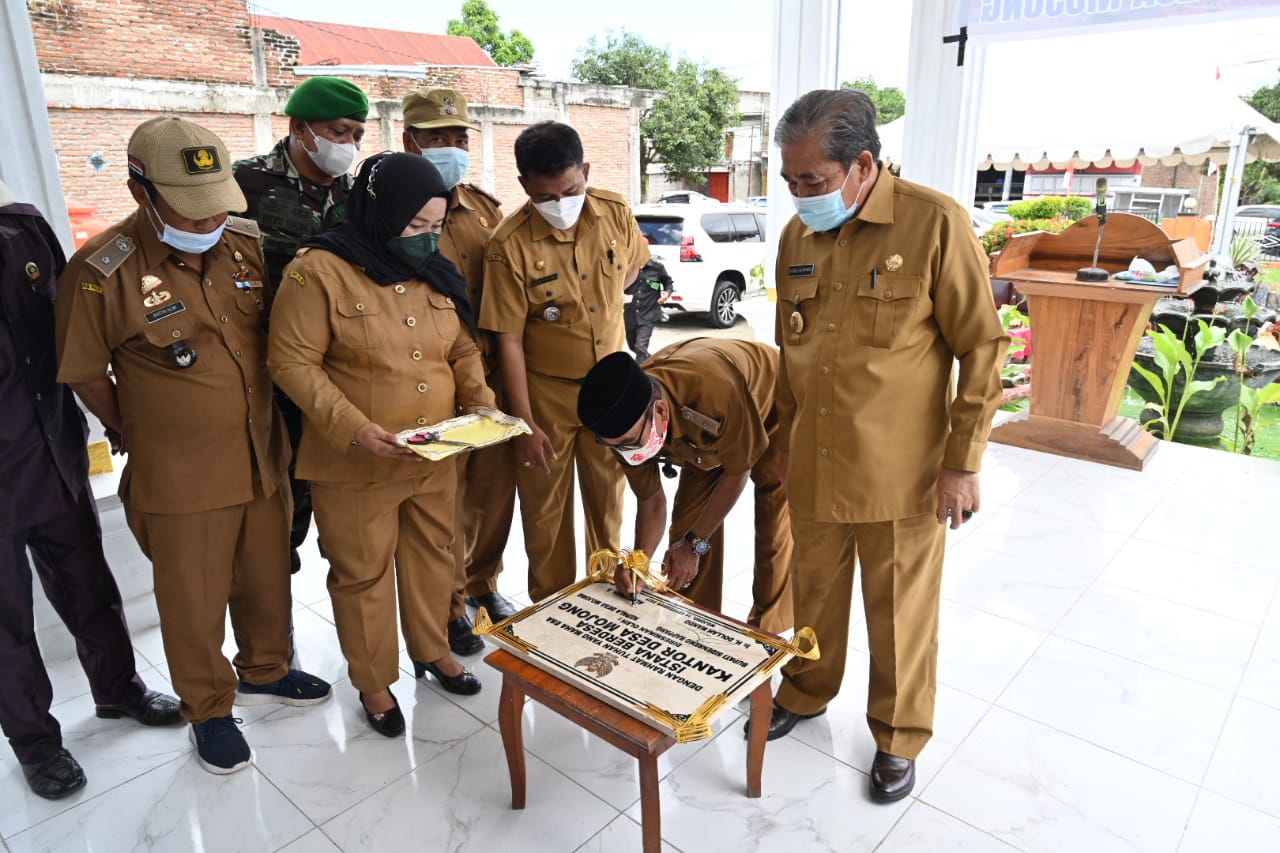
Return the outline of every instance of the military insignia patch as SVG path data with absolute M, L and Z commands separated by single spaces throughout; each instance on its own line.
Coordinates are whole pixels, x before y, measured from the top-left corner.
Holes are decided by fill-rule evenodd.
M 187 174 L 203 174 L 220 172 L 222 168 L 217 150 L 210 146 L 202 146 L 182 149 L 182 154 Z
M 894 254 L 885 261 L 885 267 L 888 271 L 893 272 L 898 270 L 902 266 L 903 260 L 901 256 L 897 254 Z
M 491 262 L 500 263 L 509 267 L 510 265 L 509 261 L 503 255 L 495 253 L 490 253 L 486 255 L 485 261 Z
M 169 291 L 157 290 L 144 297 L 143 302 L 144 306 L 150 308 L 156 307 L 163 304 L 171 299 L 171 295 Z
M 299 286 L 306 286 L 306 280 L 304 275 L 299 272 L 294 271 L 289 273 L 289 277 L 297 282 Z
M 454 104 L 452 98 L 448 97 L 443 97 L 440 111 L 442 115 L 454 116 L 458 115 L 459 111 Z
M 116 237 L 114 244 L 117 249 L 122 252 L 132 252 L 134 246 L 130 238 L 122 235 Z
M 162 280 L 158 277 L 150 274 L 142 276 L 140 283 L 140 291 L 143 296 L 147 296 L 162 285 Z
M 25 272 L 30 281 L 36 281 L 40 275 L 40 267 L 33 261 L 28 261 L 25 265 Z
M 793 332 L 797 334 L 802 334 L 804 327 L 804 322 L 803 315 L 797 310 L 790 315 L 789 324 Z
M 86 281 L 80 283 L 80 289 L 85 292 L 90 292 L 100 294 L 104 293 L 103 287 L 95 283 Z

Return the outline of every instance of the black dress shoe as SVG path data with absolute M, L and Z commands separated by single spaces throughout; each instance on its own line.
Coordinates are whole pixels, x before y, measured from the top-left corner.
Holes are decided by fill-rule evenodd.
M 477 608 L 484 607 L 488 613 L 490 620 L 496 623 L 512 616 L 519 611 L 511 601 L 496 591 L 491 591 L 479 596 L 466 598 L 466 604 Z
M 105 719 L 117 719 L 123 716 L 131 717 L 141 724 L 149 726 L 162 726 L 175 724 L 182 721 L 179 711 L 179 704 L 177 698 L 155 691 L 148 690 L 127 703 L 111 705 L 97 705 L 95 711 L 97 717 Z
M 872 766 L 870 776 L 870 793 L 872 800 L 878 803 L 891 803 L 902 799 L 910 794 L 913 789 L 915 781 L 915 759 L 901 758 L 882 751 L 877 751 Z
M 441 685 L 446 691 L 460 695 L 474 695 L 481 691 L 481 683 L 471 671 L 464 668 L 461 673 L 455 676 L 445 676 L 434 663 L 414 661 L 415 677 L 422 678 L 425 673 L 430 673 Z
M 473 633 L 473 624 L 469 616 L 464 615 L 458 618 L 450 620 L 447 624 L 449 645 L 454 654 L 465 655 L 474 655 L 484 650 L 485 645 L 481 637 Z
M 34 793 L 46 799 L 60 799 L 78 791 L 86 785 L 86 778 L 81 767 L 64 747 L 53 758 L 38 764 L 22 764 L 22 770 L 29 786 Z
M 782 707 L 775 702 L 772 708 L 767 740 L 772 741 L 787 736 L 799 721 L 819 717 L 827 713 L 825 708 L 812 714 L 797 714 Z M 744 738 L 750 738 L 750 718 L 744 726 Z
M 396 697 L 392 694 L 394 707 L 388 711 L 376 713 L 370 712 L 364 703 L 363 694 L 358 691 L 358 697 L 369 725 L 378 733 L 387 737 L 396 737 L 402 735 L 406 728 L 405 721 Z

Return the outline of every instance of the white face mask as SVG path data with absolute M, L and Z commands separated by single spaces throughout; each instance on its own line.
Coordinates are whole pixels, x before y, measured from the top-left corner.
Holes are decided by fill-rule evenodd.
M 532 204 L 535 209 L 550 225 L 560 230 L 567 230 L 574 227 L 578 220 L 585 201 L 585 193 L 579 195 L 562 197 L 558 200 L 536 203 Z
M 214 231 L 206 233 L 198 232 L 190 232 L 174 228 L 163 220 L 150 204 L 148 207 L 148 219 L 155 212 L 155 219 L 161 223 L 162 228 L 157 228 L 158 238 L 165 244 L 179 252 L 201 255 L 213 248 L 220 240 L 226 225 L 225 221 L 218 226 Z
M 359 150 L 358 144 L 352 143 L 336 143 L 330 140 L 320 137 L 311 129 L 310 125 L 306 125 L 317 147 L 317 152 L 312 152 L 303 146 L 316 166 L 327 175 L 336 178 L 348 173 L 355 161 Z

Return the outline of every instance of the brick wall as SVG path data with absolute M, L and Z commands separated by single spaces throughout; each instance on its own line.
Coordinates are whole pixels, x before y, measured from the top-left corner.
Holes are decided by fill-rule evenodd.
M 252 83 L 252 61 L 243 27 L 248 16 L 242 0 L 165 0 L 162 13 L 157 12 L 158 3 L 141 0 L 27 0 L 39 64 L 42 71 L 94 76 L 119 76 L 136 78 L 243 83 Z
M 49 116 L 65 194 L 71 199 L 91 205 L 99 218 L 114 222 L 131 212 L 136 206 L 127 189 L 127 144 L 134 129 L 142 122 L 154 117 L 157 113 L 122 111 L 89 111 L 50 109 Z M 233 160 L 254 155 L 253 119 L 248 116 L 203 113 L 183 114 L 183 116 L 217 134 L 227 146 Z M 99 154 L 108 162 L 106 168 L 96 174 L 88 161 L 93 154 Z
M 1143 186 L 1182 188 L 1192 190 L 1192 194 L 1197 200 L 1197 212 L 1200 217 L 1216 212 L 1218 199 L 1217 188 L 1217 176 L 1204 176 L 1205 167 L 1188 165 L 1168 166 L 1161 164 L 1143 166 L 1142 181 Z
M 619 193 L 625 197 L 630 197 L 631 175 L 632 168 L 629 152 L 630 122 L 630 110 L 617 108 L 574 105 L 569 109 L 569 123 L 574 126 L 582 138 L 585 158 L 590 164 L 590 184 L 595 187 Z

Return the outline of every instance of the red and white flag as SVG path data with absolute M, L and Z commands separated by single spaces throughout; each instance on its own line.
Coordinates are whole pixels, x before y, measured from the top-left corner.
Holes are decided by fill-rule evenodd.
M 1075 168 L 1073 163 L 1070 163 L 1067 167 L 1063 175 L 1062 187 L 1065 192 L 1070 192 L 1072 185 L 1075 172 Z

